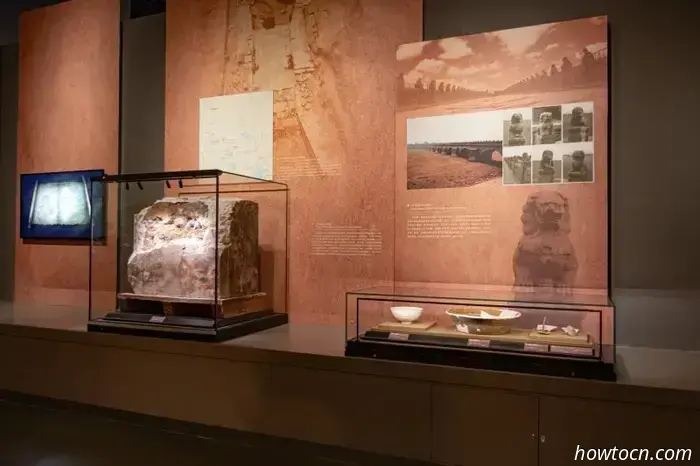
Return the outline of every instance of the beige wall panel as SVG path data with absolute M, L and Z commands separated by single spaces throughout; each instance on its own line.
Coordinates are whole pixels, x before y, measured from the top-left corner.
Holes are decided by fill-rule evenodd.
M 101 169 L 114 174 L 118 169 L 120 0 L 73 0 L 64 3 L 23 13 L 20 22 L 18 156 L 17 173 Z M 15 298 L 16 302 L 87 306 L 88 272 L 89 256 L 87 244 L 21 240 L 17 232 L 15 260 Z M 94 288 L 102 293 L 100 297 L 109 299 L 115 287 L 116 260 L 116 199 L 112 199 L 108 212 L 107 243 L 96 250 L 94 266 L 101 272 L 95 275 Z M 19 219 L 19 201 L 16 213 Z

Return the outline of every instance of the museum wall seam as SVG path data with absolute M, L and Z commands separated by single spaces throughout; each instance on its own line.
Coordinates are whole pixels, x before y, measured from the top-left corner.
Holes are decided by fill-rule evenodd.
M 122 22 L 121 116 L 121 136 L 120 173 L 145 173 L 162 172 L 164 168 L 165 68 L 165 13 L 136 19 L 127 19 Z M 140 210 L 138 206 L 149 205 L 153 199 L 163 197 L 164 190 L 161 184 L 147 183 L 142 190 L 133 190 L 121 192 L 122 200 L 127 196 L 129 202 L 122 202 L 121 223 L 120 227 L 122 232 L 133 232 L 133 217 Z M 119 283 L 127 283 L 127 268 L 128 254 L 119 254 Z
M 0 46 L 0 178 L 0 244 L 4 245 L 0 250 L 0 264 L 6 265 L 0 269 L 0 300 L 11 301 L 14 295 L 14 269 L 11 265 L 14 261 L 16 228 L 15 227 L 15 196 L 17 180 L 16 174 L 17 154 L 17 145 L 18 65 L 18 44 Z
M 18 146 L 17 173 L 61 171 L 100 168 L 112 174 L 118 170 L 120 0 L 73 0 L 57 5 L 23 13 L 20 19 L 19 65 Z M 86 244 L 33 243 L 22 241 L 16 234 L 15 271 L 15 302 L 87 306 L 89 252 Z M 115 273 L 116 205 L 112 201 L 108 209 L 108 227 L 106 244 L 95 249 L 93 266 L 101 272 L 94 276 L 95 299 L 108 301 L 114 298 Z

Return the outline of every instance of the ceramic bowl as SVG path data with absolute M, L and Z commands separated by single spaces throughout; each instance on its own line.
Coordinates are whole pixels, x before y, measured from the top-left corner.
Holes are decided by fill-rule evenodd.
M 420 318 L 423 309 L 419 307 L 398 306 L 396 307 L 391 307 L 391 312 L 394 318 L 403 324 L 410 324 L 416 321 Z
M 458 331 L 470 334 L 493 335 L 505 334 L 510 332 L 513 321 L 521 316 L 520 312 L 508 309 L 491 309 L 469 308 L 448 309 L 446 312 L 452 319 Z

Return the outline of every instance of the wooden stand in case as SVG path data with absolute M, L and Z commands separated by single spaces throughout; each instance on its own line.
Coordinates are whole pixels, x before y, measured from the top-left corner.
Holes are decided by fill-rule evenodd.
M 121 292 L 118 296 L 119 304 L 119 311 L 108 314 L 104 317 L 90 321 L 87 327 L 90 331 L 205 341 L 223 341 L 289 323 L 287 314 L 274 313 L 269 304 L 269 300 L 264 292 L 252 295 L 218 299 L 215 304 L 214 299 L 198 298 L 184 298 L 142 295 Z
M 454 328 L 441 327 L 432 322 L 405 324 L 394 322 L 385 322 L 369 330 L 358 337 L 347 342 L 345 355 L 470 367 L 477 368 L 605 380 L 615 380 L 614 366 L 601 361 L 601 348 L 586 334 L 571 336 L 561 332 L 545 335 L 530 329 L 512 329 L 506 334 L 492 335 L 463 333 Z M 545 354 L 556 358 L 544 358 Z

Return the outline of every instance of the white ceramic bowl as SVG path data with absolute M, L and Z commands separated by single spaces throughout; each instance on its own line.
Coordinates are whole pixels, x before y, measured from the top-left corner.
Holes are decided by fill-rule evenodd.
M 403 324 L 410 324 L 414 322 L 420 318 L 423 309 L 419 307 L 397 306 L 399 307 L 391 307 L 391 312 L 394 318 Z

